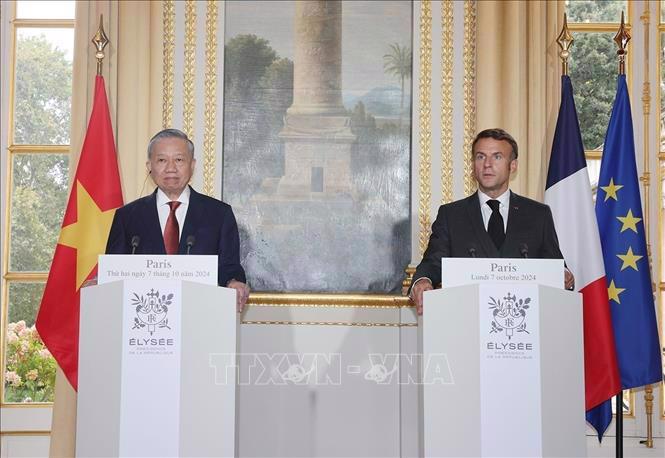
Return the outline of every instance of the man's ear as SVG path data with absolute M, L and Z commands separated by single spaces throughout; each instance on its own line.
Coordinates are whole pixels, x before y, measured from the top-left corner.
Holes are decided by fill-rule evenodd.
M 510 171 L 511 173 L 515 173 L 517 171 L 518 165 L 518 161 L 517 159 L 513 159 L 510 164 Z
M 146 161 L 146 170 L 149 175 L 151 174 L 151 170 L 150 161 Z

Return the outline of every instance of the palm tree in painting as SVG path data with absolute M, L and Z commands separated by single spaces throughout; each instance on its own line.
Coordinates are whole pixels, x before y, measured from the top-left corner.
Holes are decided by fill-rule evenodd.
M 401 46 L 397 43 L 389 45 L 391 51 L 383 56 L 384 62 L 384 70 L 387 74 L 395 76 L 400 81 L 401 89 L 401 94 L 399 120 L 400 128 L 402 123 L 402 116 L 404 108 L 405 86 L 405 81 L 411 76 L 412 56 L 411 49 L 405 46 Z

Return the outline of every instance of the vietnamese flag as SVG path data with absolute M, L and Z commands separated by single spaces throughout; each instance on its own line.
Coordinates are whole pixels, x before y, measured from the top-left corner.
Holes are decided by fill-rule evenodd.
M 71 185 L 71 190 L 60 233 L 36 322 L 36 326 L 40 336 L 73 387 L 77 390 L 78 360 L 79 312 L 80 289 L 85 281 L 96 276 L 98 256 L 104 252 L 115 209 L 123 205 L 123 200 L 112 127 L 103 77 L 97 74 L 95 82 L 95 91 L 92 111 L 76 172 Z

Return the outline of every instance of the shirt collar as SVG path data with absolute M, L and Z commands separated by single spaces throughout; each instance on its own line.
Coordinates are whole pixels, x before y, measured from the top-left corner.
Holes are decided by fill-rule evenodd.
M 508 207 L 510 198 L 510 189 L 507 189 L 506 191 L 495 199 L 499 201 L 501 207 Z M 492 198 L 487 195 L 480 190 L 478 190 L 478 196 L 480 203 L 482 209 L 488 200 L 492 200 Z
M 156 199 L 157 203 L 157 207 L 168 204 L 171 200 L 167 196 L 162 190 L 158 188 L 157 193 Z M 187 205 L 189 201 L 190 195 L 190 189 L 187 185 L 181 194 L 176 200 L 183 204 Z

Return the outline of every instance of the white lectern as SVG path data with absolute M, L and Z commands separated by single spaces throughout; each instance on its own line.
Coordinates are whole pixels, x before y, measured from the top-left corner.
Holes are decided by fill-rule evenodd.
M 473 259 L 444 259 L 443 285 L 459 284 L 425 294 L 422 332 L 423 350 L 424 456 L 586 456 L 584 406 L 583 336 L 581 295 L 563 290 L 563 262 L 551 260 Z M 554 286 L 543 286 L 539 281 Z
M 76 451 L 77 456 L 233 456 L 235 452 L 235 362 L 237 322 L 234 290 L 217 287 L 217 256 L 115 256 L 100 256 L 99 269 L 99 285 L 82 289 L 81 300 Z

